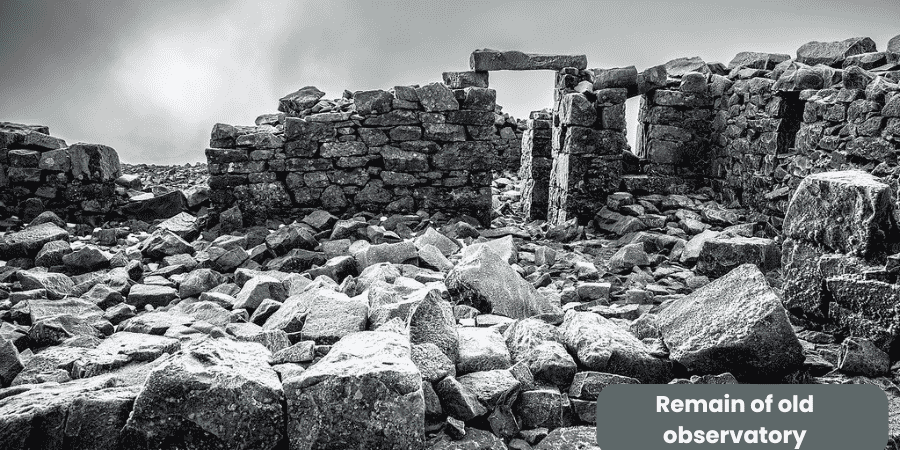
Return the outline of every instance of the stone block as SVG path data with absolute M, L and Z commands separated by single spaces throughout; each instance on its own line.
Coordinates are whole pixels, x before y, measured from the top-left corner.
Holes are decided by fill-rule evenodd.
M 587 59 L 585 55 L 555 55 L 526 53 L 518 51 L 503 51 L 488 49 L 480 49 L 473 52 L 470 57 L 470 67 L 475 71 L 508 70 L 551 70 L 558 71 L 568 67 L 582 70 L 587 67 Z

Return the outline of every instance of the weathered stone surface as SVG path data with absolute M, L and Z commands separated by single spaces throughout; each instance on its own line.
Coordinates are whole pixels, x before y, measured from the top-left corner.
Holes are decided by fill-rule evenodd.
M 162 307 L 167 306 L 170 302 L 178 297 L 178 293 L 176 289 L 168 286 L 139 284 L 132 286 L 126 299 L 127 303 L 141 309 L 146 305 L 150 305 L 156 307 Z
M 465 373 L 509 368 L 511 364 L 511 357 L 503 336 L 491 329 L 485 328 L 461 327 L 457 329 L 459 340 L 459 355 L 456 365 L 458 373 Z
M 896 226 L 893 222 L 890 213 L 893 201 L 890 188 L 875 177 L 862 171 L 835 171 L 807 176 L 796 190 L 786 212 L 783 226 L 785 237 L 804 240 L 810 243 L 823 245 L 832 251 L 864 256 L 883 251 L 886 237 L 896 233 Z
M 587 66 L 587 59 L 585 55 L 552 55 L 525 53 L 518 51 L 503 51 L 488 49 L 474 50 L 470 57 L 470 67 L 475 71 L 508 70 L 553 70 L 558 71 L 567 67 L 571 67 L 584 70 Z
M 638 379 L 643 383 L 666 383 L 672 378 L 672 369 L 669 362 L 651 355 L 649 349 L 628 331 L 619 327 L 608 319 L 595 313 L 570 311 L 566 312 L 565 319 L 560 329 L 568 350 L 576 355 L 581 365 L 591 370 L 622 375 Z
M 716 277 L 722 276 L 742 264 L 749 263 L 756 265 L 762 272 L 768 272 L 781 267 L 781 248 L 771 239 L 751 237 L 734 237 L 730 238 L 714 238 L 705 241 L 701 249 L 696 270 L 701 274 L 706 274 Z
M 890 370 L 890 357 L 867 339 L 856 337 L 849 337 L 842 342 L 838 360 L 837 368 L 843 372 L 851 374 L 860 374 L 867 377 L 877 377 L 887 375 Z
M 568 395 L 573 398 L 577 398 L 587 400 L 596 400 L 600 392 L 607 386 L 613 384 L 638 384 L 641 382 L 634 378 L 618 375 L 606 373 L 590 371 L 577 372 L 568 391 Z
M 424 399 L 421 376 L 410 358 L 409 343 L 403 336 L 388 332 L 368 331 L 349 335 L 336 343 L 323 359 L 298 376 L 284 380 L 284 389 L 287 400 L 288 435 L 292 448 L 321 449 L 341 447 L 356 448 L 421 449 L 424 444 Z
M 558 313 L 559 309 L 538 293 L 532 285 L 520 277 L 510 265 L 488 247 L 484 246 L 464 256 L 447 276 L 447 288 L 458 293 L 481 312 L 503 315 L 512 318 L 524 318 L 543 313 Z
M 535 448 L 535 450 L 564 450 L 568 449 L 589 450 L 600 450 L 600 447 L 596 445 L 597 437 L 596 428 L 592 426 L 574 426 L 572 427 L 563 427 L 557 428 L 550 432 Z
M 772 70 L 778 64 L 791 59 L 790 55 L 769 53 L 753 52 L 744 51 L 737 54 L 729 63 L 727 67 L 729 70 L 739 67 L 768 70 Z
M 298 115 L 305 110 L 311 108 L 326 94 L 313 86 L 307 86 L 298 90 L 279 99 L 279 105 L 278 110 L 290 115 Z
M 168 359 L 152 371 L 134 403 L 134 408 L 124 430 L 128 442 L 137 448 L 186 447 L 206 448 L 273 449 L 284 439 L 284 420 L 282 406 L 284 394 L 277 375 L 268 365 L 269 352 L 258 344 L 233 342 L 220 339 L 204 339 Z
M 444 411 L 450 416 L 463 421 L 468 421 L 488 413 L 488 409 L 479 401 L 475 393 L 468 387 L 462 384 L 453 376 L 448 376 L 435 385 L 435 390 L 441 400 L 441 404 Z
M 526 429 L 542 427 L 550 429 L 571 426 L 574 420 L 573 414 L 568 396 L 553 388 L 543 388 L 545 389 L 530 390 L 521 392 L 519 399 L 515 406 L 515 411 L 521 422 L 521 426 Z
M 4 388 L 9 386 L 11 382 L 15 379 L 19 372 L 24 368 L 18 351 L 12 341 L 0 337 L 0 387 Z
M 797 369 L 803 362 L 802 348 L 788 320 L 787 313 L 775 292 L 769 287 L 763 274 L 753 264 L 744 264 L 723 277 L 695 291 L 684 298 L 676 300 L 658 314 L 656 323 L 669 350 L 671 359 L 684 365 L 689 371 L 701 374 L 715 374 L 730 372 L 740 379 L 749 380 L 775 379 Z
M 180 284 L 178 288 L 178 293 L 179 297 L 184 298 L 199 296 L 203 293 L 209 291 L 213 288 L 225 282 L 225 278 L 219 273 L 211 269 L 206 269 L 202 268 L 191 271 L 187 276 Z
M 252 278 L 246 282 L 239 293 L 235 296 L 236 302 L 234 306 L 235 309 L 242 309 L 255 310 L 266 299 L 271 299 L 279 303 L 284 302 L 288 295 L 283 283 L 279 280 L 273 277 L 263 275 Z
M 451 361 L 457 361 L 459 350 L 459 338 L 457 334 L 455 319 L 452 310 L 452 305 L 441 297 L 439 290 L 425 288 L 413 293 L 411 297 L 419 302 L 411 309 L 407 325 L 410 342 L 414 344 L 432 343 L 439 347 Z
M 516 399 L 520 390 L 521 384 L 508 370 L 492 370 L 475 372 L 458 377 L 459 383 L 467 388 L 474 394 L 477 399 L 489 409 L 493 409 L 499 406 L 504 405 L 511 406 Z
M 461 72 L 443 72 L 442 75 L 443 81 L 450 89 L 460 89 L 468 87 L 480 87 L 485 88 L 489 87 L 489 73 L 485 71 L 465 71 Z
M 507 328 L 504 337 L 513 362 L 525 364 L 535 379 L 550 383 L 554 385 L 564 386 L 569 384 L 577 369 L 577 364 L 570 354 L 566 351 L 563 338 L 557 328 L 545 322 L 533 318 L 518 321 Z
M 309 289 L 299 294 L 287 298 L 279 309 L 267 319 L 262 328 L 267 329 L 280 329 L 289 334 L 300 332 L 303 340 L 313 340 L 320 344 L 332 344 L 347 335 L 365 329 L 368 312 L 368 304 L 363 300 L 356 298 L 350 298 L 343 294 L 327 288 L 320 287 Z
M 23 290 L 43 289 L 46 290 L 48 298 L 53 299 L 60 299 L 72 295 L 75 290 L 75 285 L 71 278 L 63 274 L 57 273 L 42 272 L 35 270 L 23 270 L 16 273 Z
M 45 223 L 30 227 L 19 232 L 11 233 L 0 239 L 0 258 L 6 260 L 19 257 L 35 257 L 44 245 L 52 241 L 64 240 L 68 240 L 69 234 L 67 231 L 52 223 Z
M 811 66 L 822 64 L 834 67 L 840 68 L 843 62 L 847 57 L 863 53 L 876 52 L 876 44 L 872 39 L 865 37 L 857 37 L 839 41 L 826 42 L 812 41 L 801 46 L 797 51 L 797 61 Z
M 416 89 L 416 93 L 425 111 L 431 112 L 435 112 L 459 110 L 459 104 L 451 90 L 447 86 L 442 83 L 431 83 Z

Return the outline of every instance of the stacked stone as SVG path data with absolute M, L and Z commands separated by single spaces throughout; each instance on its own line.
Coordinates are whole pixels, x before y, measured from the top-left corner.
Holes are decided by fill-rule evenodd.
M 652 176 L 667 178 L 676 177 L 684 179 L 700 178 L 707 176 L 706 169 L 710 164 L 710 125 L 713 114 L 713 98 L 710 91 L 710 73 L 688 72 L 669 88 L 653 90 L 644 95 L 639 114 L 642 152 L 648 161 L 647 172 Z
M 497 133 L 497 138 L 492 142 L 499 158 L 499 168 L 503 170 L 515 173 L 519 171 L 522 157 L 522 143 L 523 137 L 526 127 L 526 122 L 522 120 L 517 120 L 510 115 L 505 113 L 501 113 L 498 105 L 495 118 L 495 125 Z
M 551 130 L 552 126 L 551 113 L 546 110 L 531 112 L 523 135 L 521 150 L 521 166 L 519 173 L 522 183 L 522 213 L 524 217 L 533 220 L 546 220 L 547 216 L 548 200 L 552 159 Z
M 413 213 L 421 209 L 474 216 L 486 225 L 490 220 L 491 171 L 502 169 L 500 153 L 519 139 L 513 127 L 515 121 L 496 113 L 496 91 L 487 87 L 487 77 L 478 72 L 448 72 L 443 75 L 448 84 L 434 83 L 423 86 L 397 86 L 391 90 L 358 91 L 352 95 L 353 104 L 327 112 L 311 112 L 324 93 L 308 86 L 282 99 L 280 109 L 286 114 L 261 116 L 273 120 L 251 128 L 217 124 L 213 130 L 210 148 L 206 152 L 209 164 L 211 197 L 216 208 L 226 208 L 236 201 L 247 216 L 263 222 L 268 214 L 285 214 L 295 208 L 322 208 L 338 213 L 355 210 Z
M 552 163 L 549 195 L 548 222 L 559 224 L 576 217 L 581 224 L 589 221 L 597 211 L 605 205 L 606 195 L 618 190 L 621 181 L 623 152 L 629 148 L 625 133 L 625 102 L 628 96 L 627 88 L 602 88 L 594 91 L 593 72 L 571 68 L 563 68 L 558 74 L 554 100 L 552 142 Z
M 718 110 L 713 125 L 713 131 L 718 140 L 711 168 L 712 187 L 719 195 L 719 199 L 728 203 L 735 201 L 762 211 L 783 216 L 788 200 L 786 192 L 775 191 L 775 187 L 784 180 L 787 174 L 781 166 L 792 150 L 802 111 L 796 94 L 789 92 L 777 92 L 772 89 L 775 80 L 763 76 L 746 79 L 726 80 L 723 84 L 729 87 L 716 93 Z
M 839 334 L 867 338 L 895 359 L 900 355 L 900 318 L 896 304 L 900 291 L 897 278 L 900 267 L 897 253 L 898 229 L 894 219 L 896 208 L 890 187 L 871 174 L 856 170 L 821 173 L 807 176 L 796 190 L 787 209 L 783 230 L 785 238 L 782 249 L 783 285 L 783 300 L 785 307 L 815 323 L 820 324 Z
M 74 222 L 84 222 L 92 216 L 100 216 L 110 212 L 116 203 L 115 179 L 121 175 L 119 159 L 114 149 L 104 145 L 79 143 L 68 146 L 64 140 L 50 136 L 48 127 L 44 126 L 0 122 L 0 198 L 10 213 L 29 220 L 47 209 Z

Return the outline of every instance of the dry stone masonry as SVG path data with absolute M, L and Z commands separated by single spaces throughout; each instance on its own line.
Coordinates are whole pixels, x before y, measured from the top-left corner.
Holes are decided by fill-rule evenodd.
M 362 210 L 411 213 L 422 210 L 471 215 L 486 225 L 490 223 L 492 171 L 518 170 L 522 133 L 517 122 L 496 105 L 496 92 L 488 87 L 486 72 L 444 72 L 445 83 L 433 83 L 422 86 L 398 86 L 390 90 L 358 91 L 332 102 L 320 100 L 325 94 L 313 87 L 307 87 L 280 99 L 280 113 L 260 116 L 255 127 L 215 124 L 207 153 L 213 204 L 224 209 L 237 202 L 245 216 L 261 224 L 267 217 L 287 214 L 296 208 L 322 208 L 335 213 Z
M 25 125 L 0 121 L 0 199 L 7 214 L 19 216 L 31 220 L 45 210 L 54 211 L 63 217 L 80 222 L 85 220 L 84 215 L 103 216 L 117 204 L 115 180 L 122 174 L 116 151 L 106 145 L 78 143 L 69 146 L 64 140 L 49 135 L 49 127 L 36 125 Z

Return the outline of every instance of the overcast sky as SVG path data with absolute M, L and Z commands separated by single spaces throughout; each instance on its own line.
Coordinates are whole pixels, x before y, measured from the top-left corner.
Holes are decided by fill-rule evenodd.
M 699 56 L 706 60 L 727 63 L 739 50 L 791 53 L 804 43 L 868 35 L 883 50 L 891 37 L 900 34 L 900 0 L 837 1 L 809 0 L 746 1 L 707 0 L 690 2 L 661 1 L 471 2 L 462 0 L 377 2 L 305 1 L 262 2 L 242 0 L 204 1 L 82 1 L 0 1 L 0 120 L 49 125 L 52 134 L 73 142 L 106 143 L 117 150 L 123 162 L 169 164 L 202 161 L 213 123 L 252 124 L 257 115 L 277 111 L 277 98 L 306 85 L 318 86 L 330 98 L 340 97 L 343 90 L 387 89 L 393 86 L 440 81 L 442 71 L 467 70 L 469 53 L 476 48 L 516 49 L 529 52 L 587 54 L 589 68 L 635 65 L 640 70 L 681 56 Z M 551 104 L 553 76 L 551 72 L 491 72 L 490 81 L 504 110 L 520 118 Z M 629 101 L 629 127 L 635 126 L 636 102 Z

